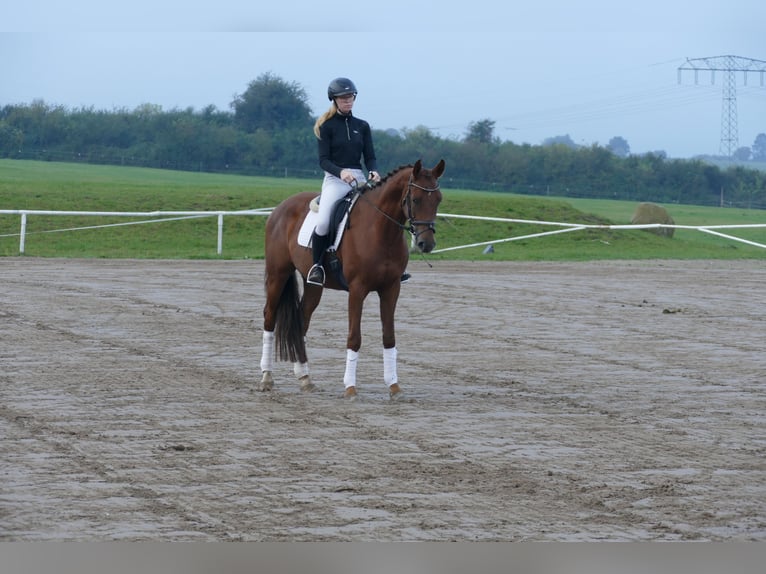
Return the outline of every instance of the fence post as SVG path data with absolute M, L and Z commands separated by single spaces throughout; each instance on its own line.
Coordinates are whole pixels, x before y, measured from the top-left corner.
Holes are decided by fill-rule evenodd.
M 19 242 L 19 252 L 23 255 L 25 251 L 25 237 L 27 221 L 27 215 L 24 211 L 21 214 L 20 244 Z
M 223 213 L 218 213 L 218 231 L 217 250 L 217 254 L 220 255 L 222 254 L 222 250 L 223 228 Z

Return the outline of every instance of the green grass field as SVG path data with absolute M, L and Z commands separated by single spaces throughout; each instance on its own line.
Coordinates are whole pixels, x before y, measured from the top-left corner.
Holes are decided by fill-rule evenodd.
M 295 192 L 319 189 L 321 180 L 271 178 L 62 163 L 9 160 L 0 160 L 0 210 L 100 211 L 115 212 L 180 211 L 227 211 L 271 207 Z M 693 230 L 677 230 L 672 240 L 641 230 L 586 230 L 508 242 L 500 240 L 554 230 L 556 227 L 510 222 L 489 222 L 441 217 L 437 225 L 437 249 L 493 241 L 494 253 L 484 254 L 484 245 L 428 255 L 435 259 L 496 260 L 697 259 L 766 259 L 766 250 Z M 85 229 L 78 228 L 127 223 L 141 218 L 80 216 L 29 215 L 24 255 L 46 257 L 131 258 L 217 258 L 217 217 L 168 222 Z M 588 224 L 629 224 L 636 202 L 536 197 L 445 188 L 441 213 Z M 222 259 L 263 258 L 265 216 L 225 216 Z M 702 207 L 683 205 L 665 205 L 678 225 L 766 224 L 766 211 Z M 0 214 L 0 257 L 19 256 L 20 214 Z M 766 228 L 723 231 L 727 233 L 766 245 Z

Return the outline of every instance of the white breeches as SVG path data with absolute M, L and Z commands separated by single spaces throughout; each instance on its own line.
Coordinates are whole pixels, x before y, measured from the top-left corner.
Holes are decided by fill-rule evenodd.
M 351 186 L 339 178 L 326 171 L 323 180 L 315 231 L 319 235 L 327 235 L 329 231 L 329 225 L 332 212 L 335 204 L 347 194 L 351 190 Z M 362 185 L 367 181 L 362 170 L 351 170 L 356 178 L 358 187 Z

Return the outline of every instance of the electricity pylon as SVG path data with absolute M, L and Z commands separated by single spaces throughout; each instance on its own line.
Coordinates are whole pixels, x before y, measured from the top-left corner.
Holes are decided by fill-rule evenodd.
M 715 72 L 724 72 L 720 147 L 719 152 L 730 159 L 738 147 L 737 96 L 736 72 L 743 72 L 744 85 L 747 85 L 748 73 L 758 73 L 760 77 L 760 87 L 766 86 L 766 61 L 730 55 L 704 58 L 687 59 L 686 63 L 678 68 L 678 82 L 681 83 L 683 71 L 694 71 L 694 80 L 697 85 L 700 71 L 710 71 L 711 84 L 715 84 Z

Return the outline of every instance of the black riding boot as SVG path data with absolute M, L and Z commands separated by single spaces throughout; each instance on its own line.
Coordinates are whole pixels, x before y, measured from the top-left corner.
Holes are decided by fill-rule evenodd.
M 322 259 L 329 243 L 329 235 L 317 235 L 315 231 L 312 235 L 312 251 L 314 264 L 309 271 L 307 278 L 308 283 L 320 286 L 324 286 L 325 276 L 325 272 L 322 266 Z

